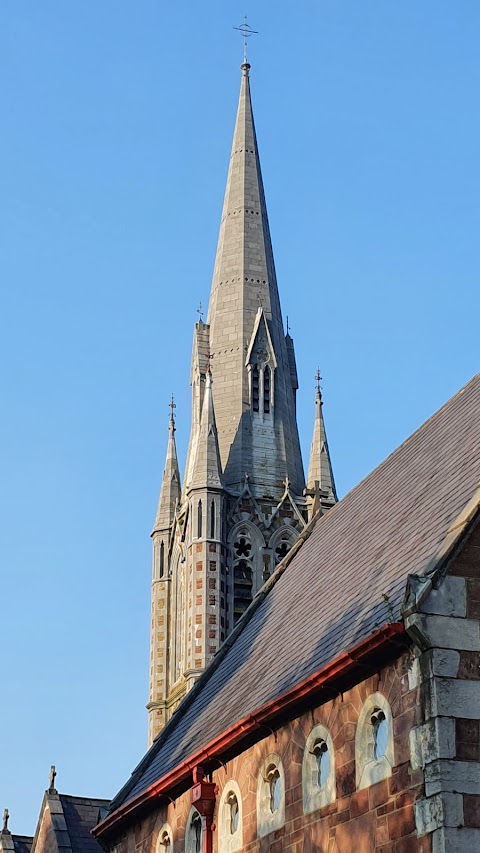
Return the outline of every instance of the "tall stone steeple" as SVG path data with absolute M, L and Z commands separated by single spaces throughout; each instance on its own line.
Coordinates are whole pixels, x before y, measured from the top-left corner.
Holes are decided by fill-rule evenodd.
M 292 336 L 284 331 L 250 94 L 249 63 L 243 62 L 239 100 L 212 281 L 207 321 L 195 323 L 191 366 L 192 421 L 182 494 L 160 499 L 162 521 L 155 524 L 149 717 L 149 741 L 161 730 L 185 694 L 205 668 L 250 602 L 304 529 L 315 501 L 306 490 L 296 417 L 297 370 Z M 156 541 L 168 546 L 168 558 L 160 578 Z M 171 519 L 167 533 L 159 527 L 165 518 Z

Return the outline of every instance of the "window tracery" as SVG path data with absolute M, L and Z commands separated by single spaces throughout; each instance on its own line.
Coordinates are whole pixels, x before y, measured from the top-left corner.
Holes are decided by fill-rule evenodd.
M 280 757 L 275 754 L 270 754 L 263 763 L 258 777 L 257 788 L 257 828 L 259 837 L 263 837 L 284 825 L 285 819 L 285 782 L 283 766 Z
M 243 845 L 242 806 L 242 799 L 240 790 L 237 783 L 232 779 L 225 785 L 220 802 L 218 816 L 219 814 L 219 849 L 224 853 L 233 853 L 242 849 Z
M 198 811 L 192 807 L 186 827 L 185 842 L 185 853 L 202 853 L 203 833 L 203 828 L 202 819 Z
M 173 853 L 173 837 L 171 828 L 168 824 L 164 824 L 160 831 L 158 838 L 157 849 L 157 853 Z
M 333 742 L 330 733 L 324 726 L 319 724 L 313 728 L 307 739 L 304 751 L 302 773 L 303 795 L 303 805 L 305 813 L 310 813 L 335 801 L 336 797 L 335 772 L 335 762 Z
M 356 731 L 355 743 L 357 788 L 362 789 L 389 777 L 392 773 L 394 762 L 393 718 L 388 701 L 381 693 L 377 692 L 368 697 L 360 713 Z
M 265 542 L 261 532 L 250 522 L 240 522 L 231 532 L 229 538 L 229 571 L 228 594 L 230 618 L 232 628 L 250 604 L 254 596 L 263 584 L 263 562 Z

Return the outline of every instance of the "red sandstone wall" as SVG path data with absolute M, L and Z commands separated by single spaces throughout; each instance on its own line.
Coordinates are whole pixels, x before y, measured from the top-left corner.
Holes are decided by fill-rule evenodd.
M 224 785 L 233 777 L 242 791 L 244 852 L 249 853 L 431 853 L 430 837 L 416 838 L 413 802 L 423 794 L 423 772 L 410 770 L 408 737 L 411 727 L 419 723 L 420 706 L 417 690 L 409 690 L 407 671 L 411 656 L 407 653 L 394 664 L 389 665 L 378 675 L 370 678 L 336 699 L 316 708 L 267 737 L 214 773 L 214 780 L 219 786 L 218 804 Z M 395 752 L 395 765 L 392 777 L 361 791 L 355 791 L 355 733 L 358 716 L 366 697 L 377 690 L 384 694 L 390 703 L 394 720 Z M 303 815 L 302 790 L 302 756 L 307 736 L 316 723 L 322 723 L 330 730 L 335 747 L 337 802 L 311 814 Z M 282 759 L 285 773 L 286 797 L 285 826 L 264 839 L 257 839 L 256 812 L 257 773 L 263 760 L 270 752 L 278 753 Z M 118 842 L 117 853 L 156 853 L 157 836 L 165 820 L 171 825 L 174 836 L 174 853 L 183 853 L 185 826 L 191 803 L 191 792 L 187 791 L 176 803 L 163 808 L 147 817 Z M 219 853 L 217 836 L 214 832 L 214 853 Z

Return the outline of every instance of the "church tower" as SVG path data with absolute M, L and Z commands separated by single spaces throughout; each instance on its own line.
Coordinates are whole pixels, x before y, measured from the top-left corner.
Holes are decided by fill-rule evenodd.
M 205 668 L 254 597 L 299 536 L 313 514 L 327 510 L 337 500 L 324 428 L 321 394 L 317 391 L 316 412 L 308 484 L 305 480 L 296 419 L 297 374 L 293 339 L 284 331 L 250 95 L 249 64 L 244 61 L 238 107 L 206 323 L 201 318 L 194 328 L 191 374 L 192 398 L 191 432 L 182 488 L 176 454 L 173 400 L 166 462 L 154 530 L 149 714 L 149 739 L 151 743 Z

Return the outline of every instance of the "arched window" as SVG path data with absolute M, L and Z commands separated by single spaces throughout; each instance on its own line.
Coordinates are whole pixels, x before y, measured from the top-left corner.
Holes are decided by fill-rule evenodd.
M 270 413 L 270 409 L 271 387 L 270 385 L 271 381 L 271 373 L 270 369 L 267 365 L 264 370 L 264 391 L 263 410 L 266 414 Z
M 197 510 L 197 538 L 201 538 L 202 536 L 202 502 L 203 501 L 199 500 Z
M 267 775 L 270 791 L 270 811 L 274 814 L 280 807 L 282 795 L 282 789 L 280 775 L 277 767 L 273 765 L 267 770 Z
M 285 781 L 282 763 L 278 755 L 270 754 L 264 761 L 259 774 L 257 785 L 257 827 L 259 837 L 263 837 L 283 826 L 285 821 Z
M 214 500 L 211 501 L 210 510 L 210 538 L 213 539 L 215 538 L 215 504 Z
M 172 831 L 169 824 L 164 824 L 159 834 L 158 838 L 157 849 L 157 853 L 173 853 L 173 838 Z
M 377 708 L 374 711 L 371 717 L 371 721 L 374 732 L 374 756 L 375 760 L 378 760 L 386 754 L 388 743 L 388 725 L 385 714 L 382 710 Z
M 233 779 L 225 785 L 220 801 L 218 815 L 219 839 L 219 850 L 223 853 L 234 853 L 243 849 L 242 804 L 242 799 L 240 790 L 238 785 Z
M 356 759 L 356 774 L 357 788 L 361 789 L 367 787 L 391 776 L 394 764 L 393 719 L 388 701 L 382 694 L 377 692 L 368 697 L 360 713 L 356 731 L 355 743 Z
M 160 546 L 159 567 L 159 576 L 161 579 L 164 575 L 164 542 L 163 539 Z
M 323 725 L 317 725 L 312 730 L 307 739 L 303 756 L 302 777 L 304 812 L 307 814 L 334 802 L 336 798 L 334 750 L 332 739 L 328 730 Z
M 185 853 L 202 853 L 203 832 L 202 819 L 197 810 L 192 807 L 186 827 L 185 842 Z
M 252 410 L 255 412 L 259 412 L 259 399 L 260 395 L 259 384 L 259 371 L 258 366 L 255 365 L 252 370 Z

